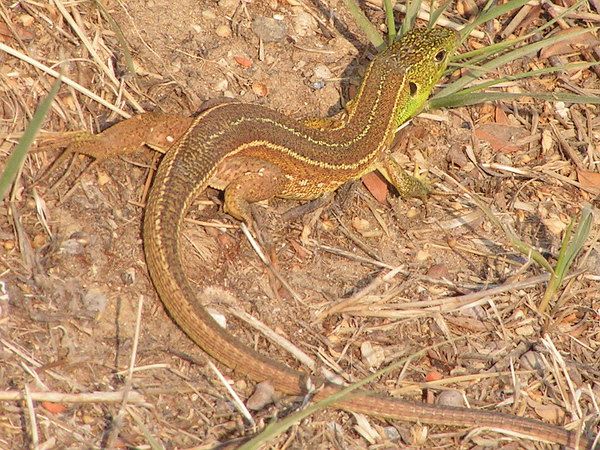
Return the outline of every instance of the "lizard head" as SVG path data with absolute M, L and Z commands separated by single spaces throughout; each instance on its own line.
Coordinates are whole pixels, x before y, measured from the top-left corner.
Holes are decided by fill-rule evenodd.
M 376 59 L 381 58 L 388 70 L 404 74 L 404 80 L 402 91 L 398 97 L 400 102 L 397 113 L 397 123 L 401 124 L 420 111 L 423 107 L 436 83 L 438 82 L 446 68 L 449 60 L 458 45 L 458 34 L 454 31 L 443 28 L 424 29 L 418 28 L 412 30 L 379 55 Z

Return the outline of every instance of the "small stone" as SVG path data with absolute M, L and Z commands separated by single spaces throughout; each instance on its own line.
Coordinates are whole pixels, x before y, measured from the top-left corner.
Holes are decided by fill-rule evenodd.
M 436 404 L 444 406 L 461 407 L 465 407 L 463 395 L 459 391 L 455 390 L 443 390 L 437 398 Z
M 272 384 L 268 380 L 257 384 L 254 393 L 249 397 L 246 403 L 247 408 L 254 411 L 257 411 L 262 409 L 266 406 L 274 401 L 275 390 Z
M 420 215 L 420 210 L 414 207 L 411 207 L 406 211 L 405 216 L 409 219 L 413 219 L 418 216 Z
M 521 336 L 529 336 L 534 335 L 535 331 L 532 325 L 525 325 L 515 329 L 515 333 Z
M 284 40 L 287 34 L 287 25 L 282 21 L 271 18 L 261 16 L 257 16 L 252 23 L 252 30 L 264 43 L 275 42 L 279 42 Z
M 84 253 L 84 245 L 76 239 L 67 239 L 60 243 L 60 251 L 68 255 L 80 255 Z
M 334 77 L 331 71 L 326 65 L 320 64 L 313 69 L 313 76 L 315 79 L 319 79 L 327 81 L 328 80 Z
M 135 273 L 136 273 L 134 268 L 129 268 L 121 274 L 121 279 L 126 286 L 132 285 L 135 281 Z
M 254 94 L 260 97 L 265 97 L 267 96 L 269 91 L 267 86 L 265 83 L 259 82 L 253 82 L 252 85 L 252 90 Z
M 374 345 L 370 342 L 366 341 L 361 344 L 361 354 L 363 359 L 369 368 L 376 368 L 380 366 L 383 362 L 385 358 L 384 349 L 378 345 Z
M 211 10 L 207 9 L 207 10 L 202 11 L 202 17 L 209 20 L 213 20 L 217 17 L 215 13 Z
M 34 20 L 35 19 L 31 16 L 27 14 L 22 14 L 24 15 L 19 16 L 19 20 L 24 27 L 29 27 L 33 24 Z
M 533 370 L 540 371 L 544 370 L 545 366 L 544 361 L 540 353 L 532 350 L 526 352 L 521 356 L 519 360 L 521 364 L 521 368 L 525 370 Z
M 45 235 L 40 233 L 35 235 L 32 242 L 32 245 L 34 249 L 38 249 L 42 247 L 46 244 L 46 237 Z
M 421 262 L 423 262 L 430 258 L 430 254 L 428 251 L 424 250 L 419 250 L 416 255 L 415 257 L 416 261 Z
M 399 432 L 395 427 L 391 426 L 388 426 L 383 428 L 384 433 L 387 439 L 393 442 L 399 440 L 401 436 Z
M 228 38 L 232 36 L 232 32 L 230 27 L 228 25 L 222 24 L 217 27 L 215 33 L 220 37 L 224 38 Z
M 98 175 L 97 176 L 98 180 L 98 184 L 101 186 L 103 186 L 110 182 L 111 180 L 110 176 L 105 172 L 103 171 L 98 171 Z
M 297 35 L 303 37 L 315 35 L 318 26 L 317 22 L 312 15 L 308 13 L 302 8 L 298 7 L 293 9 L 295 14 L 292 21 L 294 30 Z
M 227 79 L 222 79 L 218 81 L 213 85 L 215 91 L 223 92 L 228 89 L 228 83 Z
M 97 314 L 101 313 L 106 307 L 108 301 L 106 294 L 98 289 L 92 288 L 85 294 L 83 300 L 83 304 L 86 310 Z
M 448 268 L 445 264 L 435 264 L 430 267 L 427 272 L 426 275 L 432 278 L 438 279 L 442 279 L 444 278 L 448 279 L 450 278 L 450 274 Z
M 367 220 L 362 218 L 356 217 L 355 216 L 352 220 L 352 225 L 356 230 L 360 232 L 369 231 L 371 228 L 370 222 Z

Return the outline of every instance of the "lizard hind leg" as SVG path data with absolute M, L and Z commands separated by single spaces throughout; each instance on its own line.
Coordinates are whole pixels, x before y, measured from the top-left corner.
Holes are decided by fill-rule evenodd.
M 243 161 L 227 162 L 226 167 L 218 176 L 222 176 L 227 173 L 228 182 L 225 188 L 224 209 L 228 214 L 252 227 L 253 223 L 251 204 L 278 196 L 283 190 L 285 186 L 285 178 L 281 170 L 275 165 L 254 158 L 242 158 Z
M 146 145 L 162 153 L 166 152 L 173 142 L 179 139 L 191 125 L 193 119 L 188 117 L 157 112 L 151 112 L 138 115 L 118 123 L 97 134 L 93 134 L 86 131 L 75 132 L 66 134 L 62 141 L 66 149 L 36 181 L 36 184 L 47 179 L 54 170 L 64 164 L 66 160 L 74 155 L 81 154 L 88 156 L 96 160 L 102 160 L 133 153 Z M 72 164 L 52 186 L 50 190 L 54 190 L 68 177 Z M 58 147 L 61 142 L 56 142 L 46 146 L 49 148 Z

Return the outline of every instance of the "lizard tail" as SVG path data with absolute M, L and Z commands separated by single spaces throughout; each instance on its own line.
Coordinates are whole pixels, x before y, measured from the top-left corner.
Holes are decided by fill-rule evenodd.
M 169 151 L 160 165 L 146 207 L 143 230 L 146 261 L 151 278 L 161 299 L 172 318 L 189 337 L 208 354 L 223 364 L 259 382 L 269 380 L 278 391 L 299 396 L 306 392 L 307 374 L 290 368 L 251 349 L 219 326 L 204 307 L 184 273 L 180 255 L 179 240 L 184 217 L 195 196 L 206 188 L 220 160 L 228 155 L 216 152 L 192 150 L 187 139 L 198 139 L 200 124 L 196 123 Z M 588 448 L 589 442 L 564 429 L 540 421 L 493 412 L 461 408 L 443 407 L 407 401 L 361 391 L 355 391 L 349 396 L 334 405 L 338 408 L 391 419 L 448 425 L 484 427 L 499 430 L 508 430 L 514 434 L 549 442 L 559 443 L 572 448 Z M 322 387 L 315 395 L 315 399 L 321 399 L 340 391 L 340 387 L 332 384 L 313 381 L 313 385 Z

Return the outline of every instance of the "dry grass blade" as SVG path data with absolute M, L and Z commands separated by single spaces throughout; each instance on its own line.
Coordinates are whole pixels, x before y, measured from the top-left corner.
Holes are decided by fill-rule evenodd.
M 36 60 L 0 42 L 0 50 L 25 62 L 55 78 L 60 80 L 66 84 L 102 105 L 117 113 L 124 118 L 131 118 L 130 114 L 124 111 L 115 105 L 107 101 L 101 97 L 67 77 L 61 76 L 61 74 Z
M 121 83 L 105 63 L 95 49 L 91 41 L 89 40 L 84 32 L 78 25 L 66 8 L 61 0 L 53 0 L 56 6 L 70 26 L 80 39 L 98 66 L 109 78 L 117 90 L 121 90 L 123 95 L 129 102 L 131 106 L 135 108 L 139 113 L 144 112 L 144 110 L 134 97 L 125 89 L 121 89 Z

